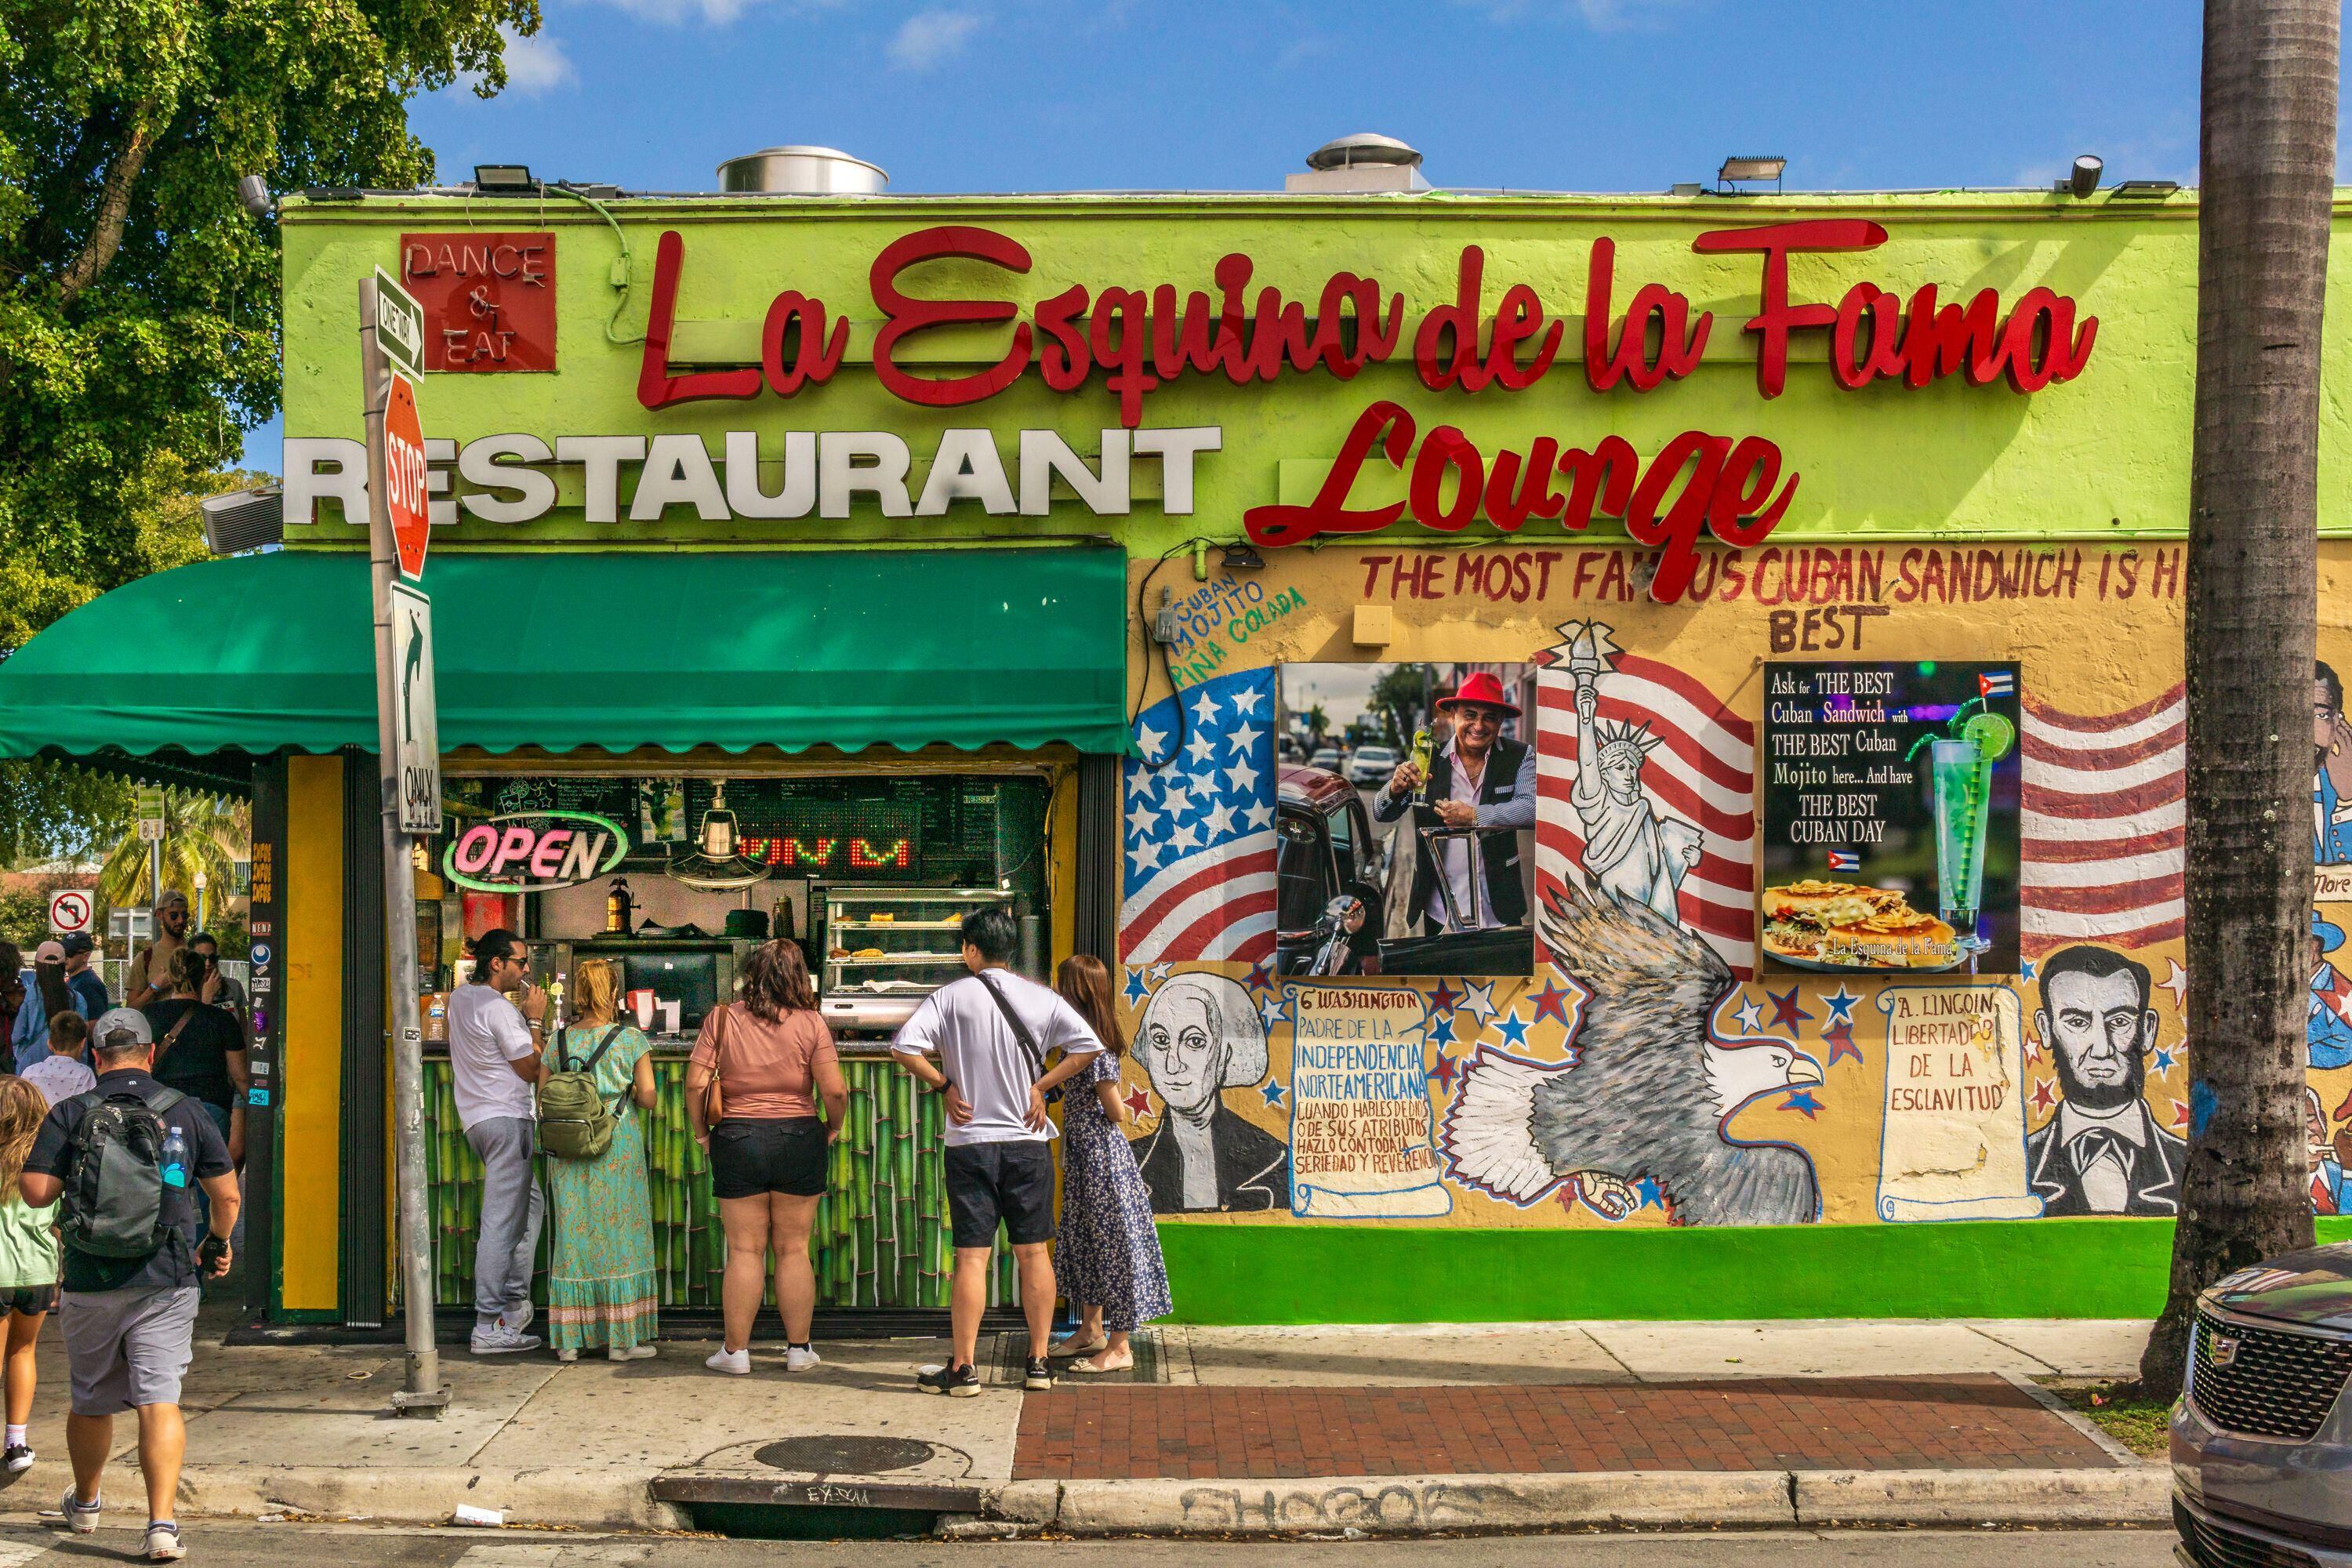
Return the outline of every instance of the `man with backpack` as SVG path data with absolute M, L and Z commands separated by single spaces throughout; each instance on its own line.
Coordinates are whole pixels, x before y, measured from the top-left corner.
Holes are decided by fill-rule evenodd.
M 893 1041 L 898 1061 L 922 1082 L 947 1096 L 944 1170 L 955 1257 L 950 1299 L 952 1350 L 949 1364 L 918 1377 L 923 1390 L 961 1397 L 980 1392 L 974 1359 L 991 1251 L 1001 1219 L 1015 1255 L 1031 1344 L 1024 1387 L 1040 1391 L 1052 1386 L 1047 1351 L 1056 1288 L 1047 1246 L 1055 1233 L 1051 1124 L 1044 1093 L 1076 1073 L 1103 1046 L 1075 1009 L 1054 991 L 1013 973 L 1009 967 L 1018 932 L 1011 915 L 992 907 L 973 911 L 961 922 L 962 958 L 971 973 L 929 994 Z M 1066 1059 L 1047 1072 L 1045 1056 L 1059 1047 Z
M 148 1497 L 147 1559 L 163 1562 L 185 1556 L 173 1510 L 186 1437 L 179 1405 L 182 1378 L 192 1357 L 200 1275 L 218 1278 L 227 1273 L 240 1199 L 225 1141 L 203 1107 L 152 1079 L 152 1037 L 146 1018 L 131 1007 L 106 1012 L 92 1026 L 96 1087 L 52 1107 L 37 1132 L 19 1182 L 24 1201 L 37 1209 L 62 1199 L 62 1324 L 72 1383 L 68 1439 L 75 1481 L 60 1505 L 67 1527 L 79 1534 L 95 1531 L 100 1506 L 100 1478 L 112 1447 L 114 1415 L 124 1409 L 138 1413 L 140 1466 Z M 209 1232 L 200 1237 L 193 1190 L 199 1185 L 210 1201 Z

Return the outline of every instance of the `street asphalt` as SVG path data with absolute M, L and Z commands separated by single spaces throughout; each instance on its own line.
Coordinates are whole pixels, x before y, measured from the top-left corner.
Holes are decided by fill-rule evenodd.
M 226 1568 L 318 1568 L 321 1563 L 407 1568 L 741 1568 L 782 1563 L 799 1568 L 1042 1568 L 1049 1561 L 1056 1568 L 2161 1568 L 2172 1560 L 2169 1532 L 2127 1530 L 2074 1531 L 1800 1531 L 1540 1535 L 1396 1542 L 1070 1541 L 948 1543 L 927 1542 L 783 1542 L 677 1536 L 608 1536 L 197 1521 L 188 1527 L 189 1563 Z M 0 1529 L 0 1568 L 60 1568 L 136 1557 L 141 1537 L 128 1528 L 70 1539 L 52 1530 Z

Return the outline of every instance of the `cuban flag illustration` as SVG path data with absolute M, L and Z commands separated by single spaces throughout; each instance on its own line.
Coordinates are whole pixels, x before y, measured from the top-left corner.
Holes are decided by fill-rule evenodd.
M 1832 850 L 1828 852 L 1828 868 L 1834 872 L 1858 873 L 1862 868 L 1861 857 L 1857 852 L 1842 850 Z
M 1980 696 L 1987 699 L 2014 695 L 2014 678 L 2007 671 L 1981 672 L 1978 678 Z

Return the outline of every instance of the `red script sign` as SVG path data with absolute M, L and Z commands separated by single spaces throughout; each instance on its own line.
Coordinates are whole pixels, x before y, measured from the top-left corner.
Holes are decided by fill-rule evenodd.
M 414 387 L 406 376 L 392 372 L 385 417 L 385 502 L 394 536 L 401 575 L 413 581 L 421 579 L 427 551 L 430 521 L 425 450 Z

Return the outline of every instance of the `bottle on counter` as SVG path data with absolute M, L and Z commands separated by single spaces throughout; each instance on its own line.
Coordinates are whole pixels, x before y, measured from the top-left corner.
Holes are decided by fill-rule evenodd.
M 559 973 L 551 976 L 547 988 L 549 1009 L 547 1033 L 551 1035 L 564 1025 L 564 1009 L 565 989 L 562 976 Z

